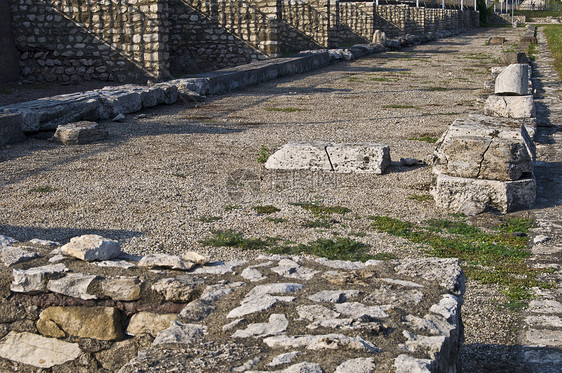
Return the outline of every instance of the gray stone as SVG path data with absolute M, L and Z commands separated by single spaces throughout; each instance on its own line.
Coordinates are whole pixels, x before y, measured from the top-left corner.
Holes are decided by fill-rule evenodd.
M 324 372 L 319 364 L 307 362 L 303 362 L 301 363 L 295 364 L 287 368 L 282 370 L 270 371 L 246 371 L 246 373 L 324 373 Z
M 562 318 L 558 316 L 548 316 L 542 315 L 540 316 L 529 316 L 525 318 L 525 323 L 531 326 L 536 327 L 541 327 L 562 328 Z
M 291 142 L 285 145 L 270 156 L 265 164 L 265 169 L 282 169 L 286 170 L 293 169 L 299 169 L 318 170 L 331 171 L 332 167 L 326 150 L 327 146 L 332 144 L 325 142 L 304 142 Z
M 301 305 L 296 308 L 300 319 L 304 319 L 312 322 L 316 321 L 325 320 L 329 320 L 334 319 L 340 316 L 341 314 L 323 306 L 315 305 Z
M 26 251 L 19 247 L 5 246 L 0 246 L 0 258 L 5 266 L 11 266 L 20 263 L 32 260 L 40 256 L 38 253 L 34 252 Z
M 138 278 L 134 277 L 121 277 L 117 278 L 105 279 L 102 282 L 102 290 L 104 295 L 114 300 L 123 301 L 133 301 L 139 299 L 141 294 L 141 290 L 142 282 Z
M 242 282 L 235 282 L 233 283 L 227 283 L 225 284 L 221 283 L 213 285 L 208 285 L 200 296 L 200 300 L 210 302 L 214 302 L 229 294 L 233 292 L 238 288 L 245 284 Z
M 302 290 L 305 286 L 301 284 L 295 283 L 272 283 L 274 284 L 259 285 L 253 288 L 246 296 L 247 300 L 254 297 L 259 297 L 264 295 L 275 294 L 293 293 Z
M 396 373 L 430 373 L 434 372 L 435 366 L 434 361 L 427 359 L 421 359 L 415 358 L 409 355 L 403 354 L 395 358 L 394 366 L 396 369 Z
M 520 64 L 527 64 L 529 63 L 529 59 L 527 55 L 523 52 L 502 51 L 501 55 L 500 53 L 499 63 L 503 65 Z
M 176 321 L 174 321 L 170 327 L 160 332 L 153 342 L 153 345 L 170 344 L 185 344 L 187 345 L 192 344 L 202 339 L 207 332 L 207 326 L 196 324 L 186 324 Z
M 367 173 L 382 174 L 390 164 L 390 150 L 388 146 L 369 143 L 350 143 L 346 144 L 332 144 L 327 146 L 326 149 L 333 171 L 343 173 Z
M 453 329 L 455 329 L 455 326 L 449 323 L 441 316 L 436 315 L 432 314 L 428 314 L 422 318 L 412 315 L 408 315 L 405 317 L 406 325 L 421 333 L 425 334 L 436 335 L 450 336 Z
M 206 318 L 213 312 L 217 309 L 209 303 L 200 299 L 196 299 L 186 305 L 180 313 L 179 317 L 180 316 L 182 320 L 191 322 L 200 321 Z
M 30 240 L 29 243 L 35 245 L 53 247 L 60 246 L 60 243 L 58 242 L 48 240 L 38 239 L 37 238 Z
M 160 268 L 167 268 L 187 271 L 195 267 L 195 263 L 185 260 L 179 256 L 167 254 L 156 253 L 154 254 L 149 254 L 143 257 L 137 264 L 139 267 Z
M 158 336 L 158 333 L 170 327 L 170 326 L 177 318 L 177 314 L 163 314 L 148 312 L 138 312 L 132 316 L 127 327 L 126 332 L 129 335 L 136 336 L 145 333 L 147 333 L 154 337 Z
M 506 41 L 504 37 L 490 37 L 488 41 L 488 45 L 503 45 L 505 42 Z
M 335 310 L 344 315 L 350 316 L 357 320 L 362 319 L 366 317 L 370 319 L 372 318 L 376 319 L 380 319 L 389 317 L 389 315 L 386 311 L 387 311 L 393 307 L 389 305 L 377 306 L 367 306 L 361 303 L 355 302 L 348 302 L 344 303 L 340 303 L 335 305 Z
M 121 113 L 119 114 L 114 117 L 113 117 L 112 121 L 115 122 L 124 122 L 126 120 L 126 116 L 123 114 Z
M 529 311 L 535 313 L 554 314 L 558 314 L 562 313 L 562 305 L 559 301 L 551 300 L 545 299 L 547 300 L 532 300 L 529 304 Z
M 415 306 L 421 302 L 424 297 L 423 291 L 411 289 L 407 290 L 403 289 L 397 290 L 393 290 L 388 286 L 382 286 L 378 289 L 373 290 L 366 298 L 365 296 L 365 302 L 380 304 L 392 304 L 406 306 Z
M 525 334 L 526 342 L 531 344 L 538 345 L 542 345 L 552 347 L 562 347 L 562 332 L 559 330 L 549 330 L 543 329 L 539 330 L 535 329 L 529 329 Z
M 182 254 L 181 253 L 181 257 L 185 260 L 189 261 L 201 266 L 206 264 L 209 262 L 208 258 L 204 256 L 192 251 L 189 251 Z
M 92 282 L 98 277 L 94 275 L 88 275 L 80 273 L 71 273 L 62 278 L 49 280 L 47 284 L 47 289 L 52 292 L 58 293 L 72 297 L 86 300 L 93 299 L 97 299 L 97 297 L 89 293 Z
M 135 267 L 136 267 L 136 265 L 124 260 L 120 259 L 115 259 L 117 260 L 109 260 L 96 262 L 96 265 L 100 267 L 112 267 L 124 269 L 129 269 Z
M 461 303 L 457 297 L 451 294 L 444 294 L 442 298 L 438 304 L 435 304 L 430 307 L 430 312 L 432 312 L 440 315 L 446 320 L 455 325 L 460 325 L 460 309 Z
M 314 259 L 317 263 L 321 264 L 330 268 L 339 269 L 350 270 L 354 270 L 361 269 L 365 268 L 365 264 L 359 261 L 332 260 L 325 258 L 321 257 Z
M 337 367 L 334 373 L 370 373 L 374 372 L 375 366 L 375 362 L 373 358 L 356 358 L 348 360 L 341 364 Z
M 63 125 L 59 125 L 56 130 L 54 136 L 65 145 L 77 145 L 86 144 L 99 141 L 108 138 L 108 133 L 106 130 L 100 129 L 98 124 L 95 122 L 83 121 Z
M 283 277 L 292 278 L 303 280 L 311 280 L 318 271 L 308 268 L 302 266 L 295 262 L 290 259 L 283 259 L 279 262 L 277 267 L 270 268 L 270 270 L 279 275 Z
M 0 342 L 0 356 L 6 359 L 33 366 L 39 368 L 50 368 L 77 359 L 81 353 L 81 351 L 77 343 L 69 343 L 53 338 L 48 338 L 27 332 L 19 333 L 12 331 Z
M 271 362 L 266 365 L 268 366 L 275 366 L 287 364 L 291 363 L 295 358 L 302 354 L 301 352 L 297 351 L 291 351 L 293 352 L 284 353 L 277 356 L 273 358 Z
M 24 141 L 26 138 L 22 130 L 22 124 L 23 120 L 21 115 L 17 113 L 2 113 L 0 116 L 0 147 L 6 145 L 13 144 Z
M 261 280 L 266 278 L 260 271 L 254 268 L 246 268 L 242 271 L 241 275 L 243 278 L 252 282 L 256 282 L 261 281 Z
M 196 274 L 204 274 L 223 275 L 232 272 L 234 272 L 235 268 L 246 263 L 246 260 L 232 260 L 234 261 L 208 263 L 205 266 L 197 268 L 189 273 Z
M 36 293 L 46 291 L 46 282 L 50 279 L 55 277 L 67 271 L 68 270 L 64 264 L 56 264 L 52 265 L 31 268 L 26 270 L 13 269 L 13 280 L 9 289 L 14 292 L 29 293 Z
M 285 296 L 281 296 L 261 295 L 263 296 L 255 297 L 251 298 L 245 301 L 238 307 L 232 310 L 227 314 L 227 318 L 238 318 L 250 314 L 263 311 L 272 308 L 276 304 L 280 302 L 291 302 L 295 300 L 295 297 Z
M 458 259 L 452 258 L 421 258 L 419 259 L 404 259 L 393 269 L 399 274 L 414 278 L 421 278 L 430 281 L 435 281 L 445 288 L 449 292 L 453 294 L 460 295 L 464 294 L 465 288 L 465 276 Z
M 133 90 L 132 90 L 130 85 L 123 85 L 125 86 L 109 87 L 105 87 L 99 91 L 101 105 L 99 111 L 100 118 L 105 119 L 111 118 L 119 114 L 127 114 L 142 110 L 142 104 L 141 95 Z
M 10 246 L 15 243 L 18 242 L 17 240 L 7 236 L 1 235 L 0 236 L 0 249 L 2 245 L 3 246 Z
M 246 319 L 242 318 L 239 318 L 237 319 L 236 319 L 231 322 L 224 325 L 223 325 L 222 329 L 223 331 L 227 331 L 232 329 L 238 325 L 243 321 Z
M 72 256 L 85 261 L 106 260 L 116 258 L 122 254 L 119 243 L 115 240 L 107 239 L 98 235 L 89 234 L 71 238 L 69 243 L 61 247 L 61 253 L 65 255 Z
M 188 302 L 194 299 L 196 292 L 196 283 L 187 281 L 183 281 L 177 278 L 165 278 L 159 280 L 152 285 L 151 289 L 155 291 L 163 296 L 165 300 L 169 301 L 178 302 Z
M 446 336 L 426 336 L 416 335 L 408 331 L 404 330 L 403 334 L 407 339 L 403 346 L 407 351 L 412 352 L 424 352 L 428 353 L 431 359 L 436 359 L 438 355 L 441 351 L 446 340 Z
M 251 368 L 261 361 L 261 358 L 258 356 L 245 362 L 243 365 L 233 368 L 232 369 L 233 372 L 246 372 Z
M 361 292 L 357 290 L 327 290 L 325 291 L 321 291 L 310 296 L 307 298 L 315 302 L 341 303 L 346 301 L 351 298 L 357 297 Z
M 501 95 L 526 95 L 528 91 L 528 83 L 529 77 L 528 72 L 528 68 L 526 64 L 509 64 L 496 78 L 495 89 L 495 93 Z
M 492 116 L 511 118 L 532 118 L 536 116 L 536 109 L 533 97 L 532 95 L 514 96 L 508 96 L 490 95 L 487 99 L 484 106 L 484 114 Z
M 259 323 L 249 324 L 246 329 L 242 330 L 238 330 L 231 336 L 234 338 L 246 338 L 253 337 L 255 338 L 283 334 L 286 330 L 288 325 L 288 321 L 284 314 L 273 314 L 269 316 L 269 321 L 266 323 Z
M 488 208 L 496 209 L 502 213 L 506 213 L 522 209 L 528 209 L 534 206 L 536 198 L 536 182 L 534 177 L 530 178 L 511 181 L 488 180 L 456 177 L 440 174 L 437 179 L 437 183 L 433 191 L 434 198 L 437 206 L 450 211 L 466 213 L 470 211 L 475 212 L 471 215 L 482 212 Z M 466 208 L 473 205 L 478 207 L 475 209 Z
M 550 240 L 550 238 L 548 236 L 544 235 L 538 235 L 532 239 L 534 244 L 539 244 L 544 243 Z
M 373 353 L 381 351 L 375 345 L 359 337 L 351 337 L 340 334 L 328 334 L 324 335 L 289 336 L 283 335 L 269 337 L 264 339 L 263 342 L 271 348 L 275 349 L 282 348 L 303 348 L 311 350 L 323 350 L 330 349 L 334 350 L 344 348 Z
M 381 280 L 387 283 L 404 287 L 406 287 L 423 288 L 424 286 L 415 282 L 409 281 L 401 280 L 386 278 L 382 278 Z

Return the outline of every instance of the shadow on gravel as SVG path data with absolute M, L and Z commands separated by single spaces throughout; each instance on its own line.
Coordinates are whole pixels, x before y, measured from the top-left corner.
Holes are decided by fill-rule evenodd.
M 518 345 L 473 344 L 463 345 L 461 349 L 461 360 L 462 372 L 473 373 L 558 373 L 560 368 L 559 364 L 562 357 L 562 351 L 558 349 L 542 347 L 530 347 Z M 540 367 L 536 367 L 537 363 L 540 363 Z
M 72 237 L 88 234 L 96 234 L 107 238 L 114 239 L 119 241 L 144 235 L 143 232 L 124 230 L 102 229 L 90 229 L 68 228 L 63 227 L 49 228 L 30 227 L 9 225 L 0 224 L 0 234 L 8 236 L 22 242 L 25 242 L 35 238 L 60 242 L 62 244 L 69 242 Z

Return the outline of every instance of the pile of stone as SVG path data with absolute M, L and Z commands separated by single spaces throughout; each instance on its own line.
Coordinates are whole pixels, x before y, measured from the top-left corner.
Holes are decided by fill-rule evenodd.
M 491 209 L 504 213 L 533 207 L 536 197 L 536 183 L 533 171 L 535 156 L 535 149 L 533 141 L 536 130 L 536 110 L 532 93 L 532 85 L 530 79 L 530 66 L 526 64 L 512 64 L 506 67 L 492 67 L 494 79 L 494 93 L 487 98 L 484 107 L 484 115 L 472 114 L 465 118 L 457 118 L 439 140 L 434 153 L 433 171 L 437 176 L 436 186 L 433 191 L 436 203 L 439 207 L 468 215 L 475 215 Z
M 463 273 L 456 259 L 411 259 L 384 261 L 351 262 L 321 258 L 307 259 L 297 256 L 263 255 L 252 261 L 210 262 L 193 252 L 181 255 L 153 254 L 141 257 L 122 253 L 118 242 L 95 235 L 74 237 L 67 245 L 38 239 L 22 242 L 0 235 L 0 370 L 31 372 L 39 368 L 62 372 L 125 372 L 178 370 L 196 372 L 252 371 L 257 372 L 433 372 L 456 371 L 459 345 L 462 341 L 461 308 L 465 286 Z

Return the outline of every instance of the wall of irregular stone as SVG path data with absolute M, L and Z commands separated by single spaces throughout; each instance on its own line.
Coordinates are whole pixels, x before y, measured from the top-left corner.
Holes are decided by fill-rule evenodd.
M 151 78 L 159 79 L 234 66 L 281 55 L 281 52 L 330 47 L 349 44 L 370 42 L 374 31 L 380 29 L 390 37 L 431 32 L 441 29 L 450 30 L 477 26 L 477 12 L 470 11 L 431 9 L 389 5 L 374 6 L 374 2 L 339 2 L 324 0 L 219 0 L 105 0 L 93 2 L 82 0 L 12 0 L 11 7 L 13 31 L 20 62 L 21 78 L 41 82 L 77 83 L 84 80 L 119 81 L 133 81 Z
M 7 0 L 0 0 L 0 51 L 3 51 L 0 54 L 0 83 L 15 81 L 18 79 L 19 73 L 19 66 L 18 57 L 13 38 L 12 32 L 9 1 Z

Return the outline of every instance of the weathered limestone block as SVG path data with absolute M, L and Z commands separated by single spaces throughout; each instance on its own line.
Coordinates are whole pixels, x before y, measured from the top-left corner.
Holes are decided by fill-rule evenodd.
M 429 281 L 435 281 L 445 288 L 449 292 L 453 294 L 460 295 L 464 294 L 465 290 L 465 284 L 466 278 L 458 260 L 454 258 L 423 258 L 419 259 L 404 259 L 393 269 L 399 274 L 413 278 L 422 278 Z
M 203 338 L 207 331 L 207 327 L 199 324 L 187 324 L 176 321 L 173 321 L 170 327 L 160 332 L 153 342 L 153 345 L 168 344 L 184 344 L 189 345 Z
M 529 59 L 527 55 L 523 52 L 513 52 L 503 51 L 500 55 L 499 60 L 500 64 L 504 65 L 517 64 L 525 64 L 529 63 Z
M 492 116 L 514 118 L 531 118 L 536 116 L 536 109 L 532 95 L 516 96 L 506 96 L 490 95 L 485 102 L 484 110 L 484 114 Z
M 155 337 L 157 336 L 159 332 L 168 328 L 177 318 L 178 314 L 162 314 L 147 312 L 139 312 L 132 316 L 126 331 L 127 334 L 135 336 L 143 333 L 147 333 Z
M 488 41 L 488 45 L 502 45 L 505 43 L 506 39 L 503 37 L 490 37 Z
M 71 273 L 59 279 L 52 279 L 48 281 L 47 288 L 49 291 L 65 295 L 76 298 L 79 298 L 84 300 L 97 299 L 97 296 L 92 294 L 93 284 L 94 280 L 99 278 L 95 275 L 89 275 L 81 273 Z
M 119 114 L 126 114 L 138 111 L 142 109 L 142 102 L 140 93 L 134 90 L 134 86 L 132 87 L 125 85 L 126 86 L 112 87 L 106 87 L 98 91 L 100 95 L 101 106 L 99 108 L 99 114 L 100 118 L 105 119 L 112 118 Z
M 497 76 L 495 86 L 495 93 L 501 95 L 526 95 L 528 91 L 528 82 L 529 78 L 528 73 L 528 68 L 526 64 L 512 64 L 508 66 Z
M 22 118 L 21 114 L 15 113 L 6 113 L 4 114 L 0 114 L 0 146 L 17 143 L 25 140 L 26 138 L 23 132 L 22 127 Z
M 111 341 L 123 338 L 123 334 L 120 311 L 113 307 L 105 307 L 98 306 L 94 307 L 49 307 L 42 311 L 36 325 L 39 332 L 46 336 L 58 338 L 64 338 L 68 336 L 73 336 Z
M 104 279 L 102 282 L 102 290 L 104 295 L 114 300 L 125 301 L 132 301 L 136 300 L 140 298 L 142 282 L 138 278 L 134 277 L 120 277 L 118 278 Z
M 83 121 L 58 126 L 56 131 L 54 137 L 61 141 L 65 145 L 77 145 L 86 144 L 102 140 L 108 138 L 108 133 L 106 130 L 100 129 L 98 124 L 95 122 Z
M 178 256 L 166 254 L 150 254 L 145 256 L 136 264 L 140 267 L 148 267 L 153 268 L 158 267 L 175 269 L 182 270 L 188 270 L 194 267 L 196 264 L 182 258 Z
M 334 171 L 344 173 L 369 173 L 382 174 L 390 164 L 390 150 L 388 146 L 366 143 L 364 144 L 335 144 L 327 146 L 326 150 Z
M 332 171 L 344 173 L 358 172 L 359 173 L 371 173 L 382 174 L 386 169 L 390 163 L 390 152 L 387 146 L 369 143 L 354 143 L 335 144 L 327 142 L 315 141 L 310 142 L 292 142 L 285 145 L 271 156 L 269 158 L 265 165 L 266 169 L 299 169 Z
M 40 368 L 50 368 L 78 358 L 81 353 L 81 351 L 77 343 L 69 343 L 53 338 L 48 338 L 27 332 L 19 333 L 12 331 L 0 342 L 0 356 L 4 358 Z
M 11 266 L 23 262 L 29 261 L 36 258 L 40 256 L 38 253 L 25 250 L 19 247 L 5 246 L 0 246 L 0 259 L 4 264 L 6 266 Z
M 64 264 L 59 263 L 40 267 L 36 267 L 25 270 L 14 269 L 12 273 L 13 275 L 13 280 L 9 289 L 13 292 L 28 293 L 37 293 L 46 291 L 46 283 L 50 278 L 55 278 L 68 270 Z
M 488 208 L 496 209 L 502 213 L 506 213 L 521 209 L 527 209 L 534 206 L 536 197 L 536 182 L 534 176 L 529 178 L 512 181 L 504 181 L 477 179 L 456 177 L 440 174 L 437 179 L 437 184 L 433 192 L 436 204 L 441 208 L 456 212 L 463 213 L 467 215 L 475 215 L 484 211 Z
M 460 118 L 454 121 L 449 128 L 437 142 L 434 154 L 433 167 L 434 173 L 458 177 L 494 180 L 516 180 L 530 177 L 533 170 L 534 148 L 531 140 L 524 126 L 520 123 L 476 115 L 472 115 L 466 118 Z
M 331 143 L 318 141 L 308 142 L 300 141 L 298 142 L 291 142 L 287 144 L 270 156 L 265 164 L 266 169 L 299 169 L 318 170 L 331 171 L 332 167 L 327 153 L 326 148 Z
M 196 289 L 196 283 L 188 281 L 187 280 L 183 281 L 177 278 L 165 278 L 158 281 L 152 285 L 152 290 L 153 290 L 161 294 L 167 301 L 182 302 L 187 302 L 191 301 L 195 297 Z
M 82 260 L 89 261 L 99 260 L 100 261 L 107 260 L 119 257 L 122 253 L 118 242 L 114 240 L 104 238 L 98 235 L 84 235 L 71 238 L 69 243 L 61 247 L 61 253 L 65 255 L 72 256 Z

